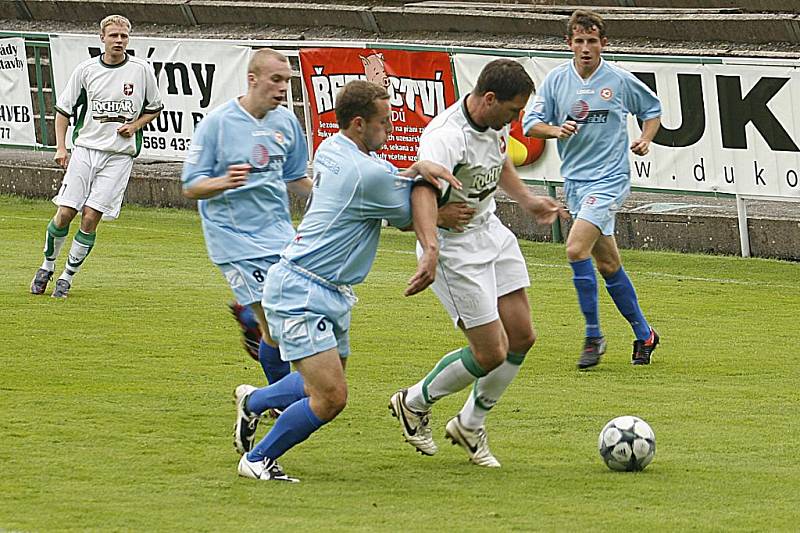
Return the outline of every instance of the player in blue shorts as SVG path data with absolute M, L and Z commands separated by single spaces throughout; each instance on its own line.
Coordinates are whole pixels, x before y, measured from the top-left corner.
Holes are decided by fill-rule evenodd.
M 566 41 L 575 55 L 573 59 L 548 73 L 522 123 L 527 135 L 539 138 L 556 138 L 559 154 L 562 160 L 561 173 L 564 178 L 567 205 L 574 219 L 566 244 L 567 255 L 573 271 L 573 280 L 586 324 L 584 347 L 578 362 L 580 370 L 596 366 L 607 346 L 599 322 L 597 284 L 592 257 L 618 310 L 630 323 L 636 338 L 633 344 L 632 364 L 647 365 L 660 338 L 646 320 L 640 308 L 634 288 L 623 267 L 614 234 L 615 214 L 630 192 L 630 174 L 628 149 L 638 156 L 645 156 L 660 126 L 661 107 L 658 97 L 632 74 L 603 60 L 601 54 L 608 41 L 603 19 L 594 12 L 576 10 L 568 21 Z M 629 144 L 627 129 L 628 113 L 636 116 L 643 122 L 641 135 Z
M 291 78 L 291 67 L 286 57 L 272 49 L 261 49 L 253 54 L 248 66 L 248 89 L 245 95 L 231 100 L 209 113 L 200 123 L 194 135 L 191 148 L 183 169 L 182 176 L 184 195 L 197 201 L 209 257 L 225 276 L 239 304 L 250 307 L 260 326 L 262 336 L 256 353 L 269 383 L 278 381 L 290 372 L 289 363 L 282 360 L 276 343 L 271 339 L 261 303 L 264 284 L 269 268 L 278 261 L 281 251 L 295 236 L 290 215 L 287 190 L 304 197 L 308 196 L 312 185 L 306 174 L 308 157 L 305 137 L 298 120 L 291 111 L 282 106 Z M 233 311 L 240 323 L 246 322 L 248 313 L 234 306 Z M 256 352 L 254 342 L 249 351 Z
M 282 455 L 339 414 L 346 405 L 347 387 L 344 371 L 349 345 L 350 311 L 356 300 L 351 287 L 365 279 L 376 256 L 382 218 L 400 229 L 412 225 L 412 203 L 414 229 L 424 251 L 418 261 L 418 268 L 406 290 L 406 295 L 415 294 L 429 285 L 435 277 L 438 252 L 436 209 L 438 178 L 446 179 L 456 187 L 461 186 L 445 168 L 422 160 L 402 173 L 375 155 L 392 131 L 390 97 L 383 87 L 364 81 L 352 81 L 337 94 L 335 114 L 341 131 L 321 143 L 314 160 L 314 186 L 311 204 L 298 229 L 296 236 L 283 252 L 279 263 L 268 271 L 263 303 L 271 333 L 280 344 L 283 358 L 292 362 L 297 370 L 273 385 L 259 389 L 244 384 L 235 389 L 237 412 L 235 430 L 235 446 L 242 455 L 238 467 L 239 476 L 263 480 L 298 481 L 286 475 L 277 462 Z M 260 414 L 275 407 L 284 411 L 265 437 L 253 447 L 255 431 Z M 419 174 L 425 179 L 409 179 Z

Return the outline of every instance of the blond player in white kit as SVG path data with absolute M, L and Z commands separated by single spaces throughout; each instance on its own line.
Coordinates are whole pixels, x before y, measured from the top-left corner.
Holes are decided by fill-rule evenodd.
M 118 216 L 134 160 L 141 148 L 143 127 L 157 117 L 163 107 L 154 72 L 149 63 L 126 53 L 131 25 L 127 18 L 111 14 L 100 22 L 100 38 L 105 50 L 100 56 L 86 60 L 77 66 L 56 102 L 55 127 L 57 147 L 54 160 L 67 170 L 54 202 L 59 208 L 47 227 L 43 264 L 37 271 L 30 287 L 31 294 L 43 294 L 54 272 L 56 259 L 66 240 L 71 221 L 81 211 L 80 227 L 74 237 L 64 271 L 56 282 L 52 297 L 67 298 L 73 279 L 94 245 L 97 227 L 102 217 L 113 220 Z M 66 152 L 66 136 L 69 120 L 75 116 L 72 157 Z
M 423 379 L 391 396 L 390 409 L 400 422 L 406 440 L 424 455 L 434 455 L 438 449 L 430 434 L 429 413 L 435 401 L 472 385 L 472 391 L 461 411 L 446 423 L 445 436 L 466 450 L 471 462 L 480 466 L 499 467 L 500 463 L 489 450 L 484 423 L 485 417 L 517 374 L 524 359 L 536 339 L 525 289 L 530 285 L 527 269 L 515 236 L 496 216 L 494 196 L 498 185 L 539 223 L 550 224 L 564 210 L 550 197 L 532 195 L 521 181 L 507 153 L 510 122 L 518 118 L 534 88 L 534 83 L 519 63 L 509 59 L 496 59 L 484 67 L 472 92 L 431 121 L 420 138 L 419 158 L 439 163 L 452 172 L 463 185 L 461 192 L 445 186 L 439 203 L 465 202 L 477 211 L 462 233 L 440 228 L 439 234 L 440 248 L 438 269 L 432 288 L 456 324 L 467 337 L 468 345 L 445 355 Z

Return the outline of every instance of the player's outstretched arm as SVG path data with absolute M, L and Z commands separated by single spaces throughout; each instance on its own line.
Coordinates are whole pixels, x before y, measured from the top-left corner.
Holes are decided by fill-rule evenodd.
M 569 217 L 566 211 L 555 199 L 545 196 L 533 195 L 524 184 L 521 180 L 509 157 L 507 158 L 500 176 L 499 184 L 510 197 L 514 200 L 532 216 L 539 224 L 550 224 L 554 222 L 559 215 L 563 218 Z
M 189 186 L 183 188 L 183 195 L 191 199 L 205 199 L 213 197 L 227 190 L 237 188 L 246 184 L 251 167 L 248 163 L 229 165 L 226 175 L 218 177 L 210 177 L 197 179 L 191 182 Z
M 415 185 L 412 190 L 411 199 L 414 230 L 423 252 L 418 261 L 417 271 L 408 282 L 404 295 L 409 296 L 421 292 L 431 284 L 435 278 L 439 250 L 438 235 L 436 224 L 438 216 L 437 203 L 437 190 L 426 182 Z
M 542 123 L 537 123 L 526 131 L 525 135 L 531 137 L 545 139 L 553 138 L 560 139 L 565 139 L 578 133 L 577 123 L 573 121 L 569 120 L 558 126 Z

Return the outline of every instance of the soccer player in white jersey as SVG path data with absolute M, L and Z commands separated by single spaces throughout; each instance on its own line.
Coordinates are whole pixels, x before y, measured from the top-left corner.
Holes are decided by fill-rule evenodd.
M 294 113 L 283 106 L 292 74 L 288 58 L 272 49 L 261 49 L 253 53 L 248 65 L 248 92 L 216 108 L 201 121 L 193 137 L 192 146 L 183 170 L 182 179 L 185 196 L 197 200 L 209 257 L 226 278 L 239 304 L 250 306 L 260 325 L 261 339 L 257 355 L 268 382 L 275 383 L 290 372 L 289 363 L 282 360 L 276 343 L 270 336 L 261 302 L 267 270 L 279 260 L 281 251 L 296 236 L 291 220 L 287 190 L 305 199 L 311 190 L 311 180 L 306 176 L 308 157 L 304 133 Z
M 296 370 L 275 384 L 259 389 L 244 384 L 236 387 L 237 408 L 235 446 L 242 455 L 237 468 L 240 476 L 262 480 L 298 481 L 286 475 L 277 462 L 282 455 L 338 415 L 346 405 L 347 387 L 344 370 L 350 350 L 349 336 L 351 307 L 357 302 L 351 287 L 365 279 L 376 256 L 382 218 L 401 229 L 412 224 L 412 203 L 414 228 L 425 249 L 406 291 L 407 296 L 421 291 L 433 281 L 438 256 L 436 198 L 439 177 L 457 183 L 447 169 L 421 160 L 402 173 L 373 153 L 385 143 L 392 129 L 389 95 L 383 87 L 360 79 L 349 83 L 337 94 L 335 110 L 340 132 L 324 141 L 317 150 L 314 161 L 314 187 L 310 207 L 297 230 L 297 234 L 268 273 L 263 302 L 271 333 L 279 341 L 283 358 L 294 363 Z M 265 437 L 253 447 L 258 418 L 267 409 L 286 407 Z M 417 210 L 416 202 L 421 198 L 430 209 Z M 417 181 L 408 178 L 422 174 Z
M 141 148 L 143 127 L 157 117 L 163 107 L 153 68 L 143 60 L 126 53 L 131 25 L 125 17 L 111 14 L 100 22 L 100 39 L 104 46 L 104 53 L 80 63 L 73 72 L 64 90 L 58 97 L 55 109 L 56 152 L 54 160 L 66 170 L 58 193 L 53 201 L 59 208 L 47 227 L 43 263 L 36 273 L 30 287 L 31 294 L 43 294 L 54 273 L 55 262 L 66 240 L 70 224 L 80 210 L 81 214 L 80 227 L 73 240 L 64 270 L 56 282 L 52 297 L 67 298 L 73 279 L 95 244 L 96 230 L 101 218 L 114 219 L 118 217 L 133 163 Z M 74 149 L 71 158 L 66 149 L 66 135 L 69 119 L 76 116 L 73 138 Z
M 419 157 L 439 163 L 450 170 L 464 184 L 461 191 L 446 186 L 441 202 L 465 201 L 477 210 L 463 232 L 439 229 L 440 255 L 433 290 L 468 341 L 468 345 L 445 355 L 425 377 L 407 389 L 400 390 L 391 397 L 390 408 L 399 421 L 407 442 L 427 456 L 438 452 L 429 427 L 429 412 L 436 401 L 472 385 L 472 391 L 461 411 L 447 422 L 445 430 L 447 438 L 464 448 L 475 465 L 497 468 L 501 465 L 489 450 L 484 423 L 486 416 L 517 374 L 535 338 L 526 291 L 529 284 L 528 272 L 516 238 L 496 216 L 494 196 L 498 185 L 528 213 L 542 224 L 551 224 L 560 213 L 560 206 L 550 197 L 532 195 L 521 181 L 507 153 L 510 122 L 518 118 L 535 85 L 519 62 L 508 59 L 496 59 L 484 67 L 472 92 L 433 119 L 424 130 L 420 140 Z
M 616 212 L 630 193 L 629 150 L 640 157 L 646 155 L 660 126 L 661 105 L 656 95 L 632 74 L 603 60 L 601 54 L 608 41 L 603 19 L 594 12 L 576 10 L 568 21 L 566 40 L 575 56 L 572 60 L 553 69 L 545 78 L 532 106 L 522 121 L 527 135 L 540 138 L 556 138 L 559 154 L 562 160 L 561 173 L 564 178 L 566 202 L 574 220 L 566 242 L 566 253 L 573 271 L 573 281 L 586 325 L 584 345 L 577 364 L 579 369 L 588 369 L 598 364 L 607 346 L 600 325 L 598 307 L 598 287 L 592 257 L 618 310 L 629 321 L 634 333 L 632 364 L 649 365 L 652 353 L 659 343 L 659 336 L 646 320 L 639 305 L 635 290 L 623 267 L 614 234 Z M 629 144 L 627 118 L 630 113 L 642 121 L 641 135 Z

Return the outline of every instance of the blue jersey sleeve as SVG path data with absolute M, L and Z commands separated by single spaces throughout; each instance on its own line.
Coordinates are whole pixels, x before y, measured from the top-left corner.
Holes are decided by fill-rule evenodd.
M 525 135 L 534 126 L 540 123 L 553 124 L 556 122 L 556 107 L 552 95 L 553 77 L 548 74 L 533 99 L 533 103 L 528 109 L 523 117 L 522 125 Z
M 217 140 L 218 134 L 217 115 L 208 115 L 199 124 L 193 135 L 191 146 L 184 164 L 181 177 L 184 189 L 197 179 L 208 177 L 214 177 L 217 164 Z
M 660 101 L 650 88 L 632 74 L 628 73 L 625 77 L 625 104 L 629 112 L 642 120 L 647 120 L 661 116 L 662 112 Z
M 391 225 L 402 228 L 409 226 L 412 222 L 410 196 L 413 180 L 398 175 L 387 170 L 381 169 L 376 165 L 363 175 L 360 185 L 361 214 L 364 218 L 373 219 L 387 219 Z
M 305 140 L 305 135 L 297 118 L 292 115 L 289 121 L 292 129 L 292 136 L 293 140 L 292 145 L 287 152 L 287 158 L 283 167 L 283 180 L 287 182 L 296 180 L 307 176 L 308 156 L 308 152 Z

